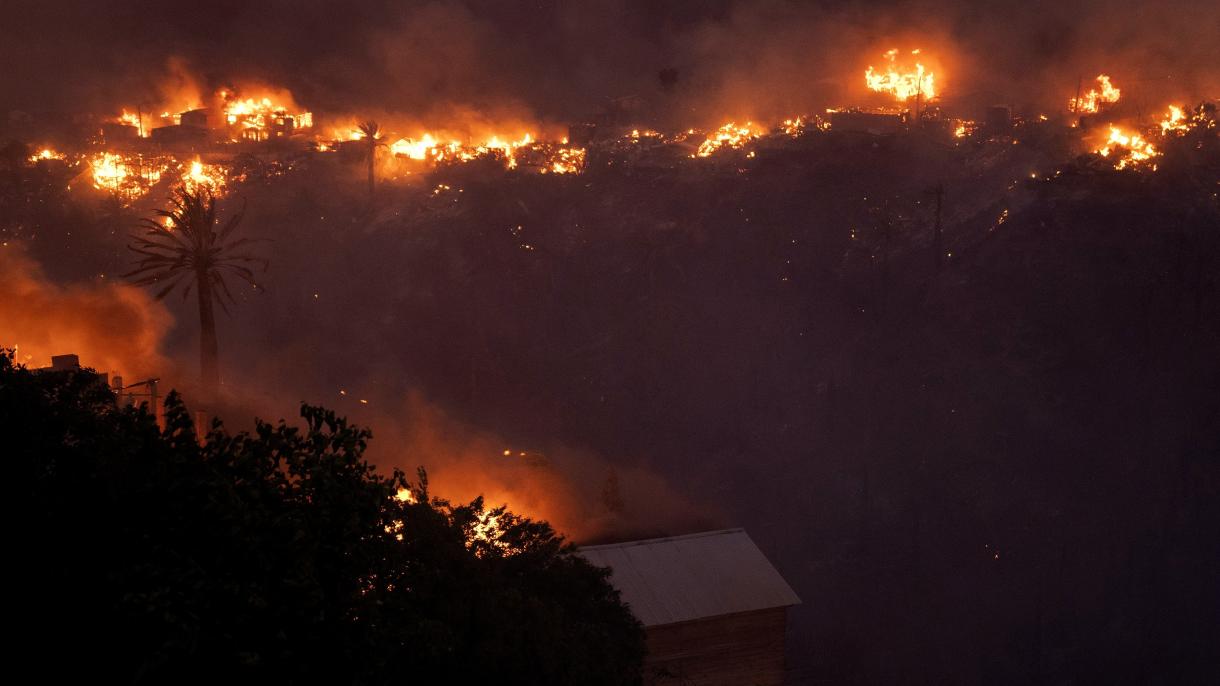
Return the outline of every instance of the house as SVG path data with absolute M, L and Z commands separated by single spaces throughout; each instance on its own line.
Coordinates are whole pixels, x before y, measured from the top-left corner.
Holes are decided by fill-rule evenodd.
M 681 684 L 695 686 L 780 686 L 784 683 L 785 661 L 784 652 L 787 608 L 800 603 L 796 595 L 742 528 L 581 548 L 580 553 L 593 564 L 611 569 L 611 582 L 645 628 L 648 648 L 644 676 L 644 684 Z

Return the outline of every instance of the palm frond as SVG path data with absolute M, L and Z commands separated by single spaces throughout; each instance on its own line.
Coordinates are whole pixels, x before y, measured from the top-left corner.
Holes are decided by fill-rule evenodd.
M 154 217 L 145 217 L 139 223 L 142 233 L 132 235 L 128 248 L 139 257 L 124 276 L 137 286 L 157 286 L 156 298 L 161 299 L 180 287 L 184 299 L 197 287 L 205 286 L 198 280 L 205 279 L 212 298 L 227 313 L 226 303 L 236 302 L 223 275 L 228 272 L 256 287 L 253 266 L 267 268 L 268 260 L 243 249 L 262 240 L 244 237 L 231 238 L 245 217 L 246 203 L 218 226 L 215 196 L 206 188 L 190 191 L 179 187 L 170 198 L 168 208 L 155 211 Z M 374 136 L 379 133 L 375 124 L 369 129 Z

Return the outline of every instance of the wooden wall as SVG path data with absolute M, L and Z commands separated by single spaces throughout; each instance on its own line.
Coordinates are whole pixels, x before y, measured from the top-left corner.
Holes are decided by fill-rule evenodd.
M 784 660 L 786 608 L 775 608 L 647 628 L 648 655 L 645 662 L 645 685 L 654 686 L 782 686 L 784 679 Z

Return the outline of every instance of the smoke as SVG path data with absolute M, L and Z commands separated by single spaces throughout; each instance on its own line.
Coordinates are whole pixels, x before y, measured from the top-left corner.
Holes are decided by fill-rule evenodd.
M 461 502 L 482 495 L 489 506 L 506 504 L 515 512 L 548 521 L 568 537 L 585 544 L 611 538 L 659 536 L 709 527 L 714 515 L 683 497 L 655 473 L 631 462 L 615 462 L 565 446 L 521 446 L 457 419 L 416 393 L 411 393 L 398 417 L 373 422 L 386 430 L 376 431 L 370 454 L 383 468 L 396 467 L 413 477 L 416 467 L 425 466 L 434 494 Z
M 606 0 L 575 3 L 456 0 L 404 3 L 375 0 L 349 3 L 342 8 L 275 1 L 254 4 L 221 2 L 187 8 L 133 0 L 113 3 L 27 3 L 10 10 L 0 57 L 10 66 L 0 78 L 0 105 L 37 111 L 105 106 L 114 109 L 167 89 L 177 96 L 203 83 L 212 88 L 245 78 L 289 89 L 301 105 L 322 113 L 390 112 L 435 126 L 457 112 L 478 112 L 482 117 L 564 121 L 596 111 L 611 99 L 634 95 L 645 99 L 658 118 L 778 117 L 861 100 L 863 70 L 889 48 L 922 49 L 927 59 L 941 62 L 946 102 L 974 106 L 1004 102 L 1032 108 L 1063 104 L 1078 80 L 1106 71 L 1133 96 L 1156 100 L 1214 97 L 1220 88 L 1219 6 L 1185 1 L 1076 2 L 801 2 L 787 0 L 651 3 Z M 671 69 L 676 81 L 662 85 L 660 71 Z
M 122 284 L 57 284 L 49 280 L 38 265 L 11 244 L 0 249 L 0 329 L 0 346 L 17 349 L 17 361 L 35 367 L 48 366 L 52 355 L 73 353 L 79 355 L 82 365 L 104 372 L 118 372 L 130 380 L 165 373 L 170 367 L 169 361 L 161 352 L 162 339 L 171 322 L 169 313 L 142 290 Z

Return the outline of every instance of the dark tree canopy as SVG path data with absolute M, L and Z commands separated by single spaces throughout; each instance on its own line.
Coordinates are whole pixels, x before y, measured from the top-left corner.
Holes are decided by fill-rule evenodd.
M 305 428 L 258 422 L 253 433 L 228 434 L 218 423 L 199 438 L 183 403 L 174 395 L 167 401 L 164 431 L 146 411 L 116 407 L 109 391 L 92 372 L 29 372 L 0 355 L 0 424 L 9 461 L 18 468 L 13 532 L 18 666 L 51 684 L 87 677 L 117 683 L 329 683 L 377 684 L 442 679 L 448 683 L 621 684 L 638 682 L 643 652 L 643 632 L 607 581 L 605 572 L 587 563 L 547 525 L 477 501 L 459 506 L 429 496 L 426 475 L 409 484 L 401 473 L 381 475 L 362 456 L 371 434 L 319 407 L 302 406 Z

